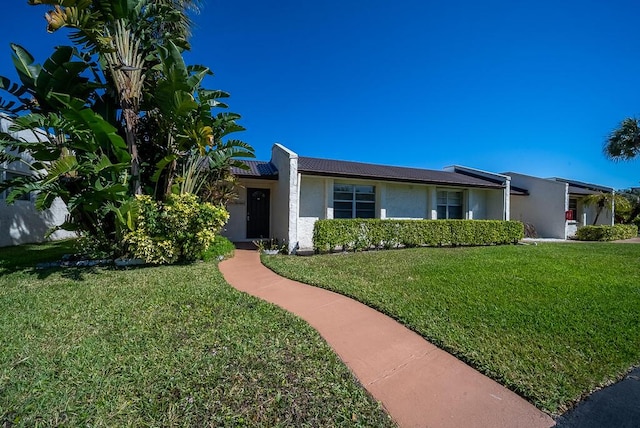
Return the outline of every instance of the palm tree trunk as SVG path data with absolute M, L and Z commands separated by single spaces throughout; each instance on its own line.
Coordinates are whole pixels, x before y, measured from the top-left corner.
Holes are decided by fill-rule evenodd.
M 131 182 L 133 192 L 136 196 L 142 194 L 140 175 L 140 168 L 136 135 L 135 134 L 135 130 L 138 118 L 135 110 L 131 108 L 126 108 L 123 105 L 123 116 L 125 123 L 125 133 L 128 149 L 131 156 L 131 174 L 132 178 Z
M 597 211 L 596 210 L 596 215 L 592 224 L 593 225 L 595 226 L 601 213 L 602 209 L 602 207 L 599 207 Z

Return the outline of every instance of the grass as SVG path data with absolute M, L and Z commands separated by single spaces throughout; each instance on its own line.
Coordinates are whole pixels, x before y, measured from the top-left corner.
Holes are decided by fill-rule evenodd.
M 0 426 L 393 426 L 392 422 L 361 386 L 318 334 L 305 323 L 279 308 L 237 291 L 226 284 L 214 263 L 118 270 L 106 268 L 33 269 L 35 261 L 56 260 L 71 247 L 69 243 L 0 249 Z
M 300 257 L 262 257 L 266 265 L 282 275 L 349 295 L 389 315 L 523 396 L 540 408 L 550 413 L 559 413 L 596 388 L 614 381 L 640 362 L 640 245 L 591 243 L 585 244 L 545 244 L 535 246 L 505 246 L 462 248 L 426 248 Z

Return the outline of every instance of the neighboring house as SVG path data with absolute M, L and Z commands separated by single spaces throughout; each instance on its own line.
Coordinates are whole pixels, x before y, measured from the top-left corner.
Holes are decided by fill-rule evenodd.
M 0 192 L 0 247 L 28 243 L 43 242 L 46 233 L 52 228 L 63 223 L 68 213 L 65 205 L 60 199 L 56 199 L 50 209 L 41 212 L 36 210 L 34 205 L 35 195 L 30 194 L 22 199 L 16 201 L 11 205 L 7 205 L 5 201 L 8 191 Z M 32 160 L 27 155 L 23 156 L 24 163 L 14 162 L 10 164 L 0 163 L 0 182 L 10 179 L 17 175 L 28 175 L 32 173 L 28 165 Z M 37 133 L 22 131 L 13 135 L 28 141 L 37 141 Z M 62 239 L 75 236 L 72 232 L 57 231 L 51 235 L 51 239 Z M 0 132 L 8 132 L 11 121 L 5 117 L 0 116 Z
M 511 205 L 511 219 L 520 221 L 532 225 L 539 237 L 565 239 L 574 236 L 578 227 L 593 224 L 597 213 L 597 207 L 587 205 L 583 203 L 585 197 L 592 194 L 605 193 L 614 193 L 613 189 L 608 187 L 559 178 L 553 178 L 545 179 L 512 172 L 507 172 L 503 174 L 510 177 L 512 188 L 526 189 L 526 194 L 516 194 L 512 192 Z M 614 221 L 614 212 L 604 207 L 597 220 L 597 225 L 612 225 Z
M 277 143 L 273 147 L 271 161 L 246 161 L 249 170 L 234 169 L 242 187 L 238 200 L 229 205 L 230 219 L 223 234 L 233 241 L 239 242 L 271 237 L 288 240 L 290 250 L 313 248 L 312 238 L 314 223 L 319 219 L 347 218 L 414 219 L 487 219 L 509 220 L 510 191 L 509 178 L 505 176 L 458 166 L 442 171 L 380 165 L 324 159 L 302 157 Z

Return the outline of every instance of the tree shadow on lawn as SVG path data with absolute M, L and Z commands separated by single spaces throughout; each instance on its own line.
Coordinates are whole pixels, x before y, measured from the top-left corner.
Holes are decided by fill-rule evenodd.
M 86 281 L 88 277 L 106 271 L 113 271 L 147 269 L 158 265 L 142 264 L 138 265 L 116 266 L 110 261 L 106 260 L 102 263 L 95 265 L 75 265 L 61 266 L 56 264 L 61 262 L 64 256 L 76 253 L 73 240 L 52 243 L 34 244 L 0 248 L 0 275 L 7 275 L 20 272 L 26 275 L 33 276 L 39 280 L 44 280 L 54 274 L 58 274 L 63 278 L 75 281 Z M 182 262 L 173 265 L 187 265 L 193 262 Z
M 54 274 L 58 274 L 63 278 L 75 281 L 85 281 L 88 276 L 98 274 L 100 271 L 122 269 L 112 265 L 92 266 L 56 266 L 55 263 L 61 262 L 64 256 L 74 254 L 76 250 L 74 240 L 51 243 L 32 244 L 0 248 L 0 275 L 7 275 L 21 272 L 26 275 L 33 276 L 39 280 L 46 279 Z M 124 269 L 140 268 L 145 266 L 129 266 Z

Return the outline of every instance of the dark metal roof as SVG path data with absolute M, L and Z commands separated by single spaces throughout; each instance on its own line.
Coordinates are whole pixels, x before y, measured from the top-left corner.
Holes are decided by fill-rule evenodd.
M 349 178 L 370 179 L 413 183 L 490 188 L 502 188 L 503 186 L 485 179 L 470 176 L 454 172 L 434 170 L 411 168 L 344 161 L 304 157 L 298 157 L 298 171 L 304 174 Z
M 609 187 L 594 184 L 561 178 L 555 177 L 554 176 L 553 180 L 570 184 L 568 190 L 570 194 L 583 195 L 587 195 L 601 193 L 610 193 L 614 191 L 614 189 Z
M 568 190 L 569 194 L 576 195 L 588 195 L 602 193 L 602 192 L 597 191 L 584 188 L 571 185 L 569 185 Z
M 274 180 L 278 178 L 278 170 L 273 163 L 266 161 L 242 160 L 247 165 L 249 169 L 243 169 L 235 167 L 232 167 L 231 171 L 236 177 L 269 179 Z
M 529 191 L 526 189 L 518 187 L 511 185 L 510 188 L 510 194 L 512 195 L 527 196 L 529 195 Z
M 500 179 L 494 175 L 495 178 L 490 177 L 487 173 L 483 174 L 478 173 L 474 173 L 468 169 L 463 169 L 459 167 L 453 166 L 456 168 L 456 172 L 472 177 L 483 179 L 487 181 L 501 185 L 503 184 L 504 179 Z M 510 188 L 510 194 L 513 195 L 525 196 L 529 195 L 529 191 L 523 188 L 511 185 Z M 502 175 L 507 175 L 509 174 L 503 173 Z

